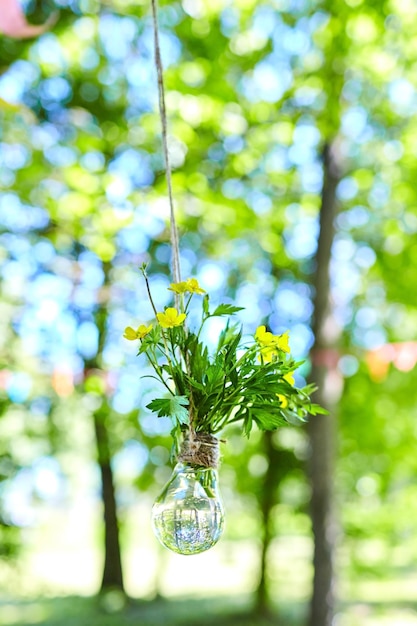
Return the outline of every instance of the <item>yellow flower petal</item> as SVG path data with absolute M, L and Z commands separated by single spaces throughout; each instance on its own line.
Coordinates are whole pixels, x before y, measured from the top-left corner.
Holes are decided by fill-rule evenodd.
M 144 337 L 150 332 L 152 328 L 152 324 L 148 326 L 142 324 L 135 330 L 131 327 L 126 327 L 123 337 L 131 341 L 138 339 L 142 339 Z
M 296 384 L 295 383 L 295 380 L 292 372 L 289 372 L 283 376 L 284 381 L 285 380 L 292 385 Z
M 138 335 L 136 331 L 131 327 L 126 327 L 124 333 L 123 337 L 128 340 L 131 341 L 138 339 Z
M 139 339 L 141 339 L 145 337 L 152 329 L 152 324 L 148 326 L 148 327 L 144 325 L 140 325 L 138 328 L 136 332 Z
M 289 339 L 289 330 L 281 335 L 275 337 L 275 344 L 277 348 L 284 352 L 288 353 L 290 352 Z
M 261 353 L 262 359 L 264 363 L 269 363 L 273 361 L 277 355 L 277 354 L 276 350 L 272 348 L 267 346 L 267 347 L 261 349 Z
M 193 278 L 189 278 L 186 282 L 187 286 L 187 290 L 191 293 L 201 294 L 205 294 L 206 292 L 205 290 L 201 288 L 197 279 Z
M 270 332 L 266 331 L 266 327 L 263 325 L 258 327 L 255 333 L 255 338 L 261 346 L 269 347 L 281 350 L 281 351 L 289 353 L 290 352 L 289 341 L 289 333 L 288 331 L 280 335 L 274 335 Z
M 160 324 L 164 328 L 172 328 L 181 325 L 184 321 L 187 315 L 183 313 L 179 315 L 177 309 L 168 306 L 164 313 L 157 313 L 157 318 Z
M 168 289 L 178 294 L 183 294 L 187 292 L 193 293 L 202 294 L 206 293 L 206 291 L 200 287 L 197 279 L 193 278 L 189 278 L 187 281 L 183 281 L 176 283 L 171 283 Z
M 278 399 L 279 399 L 281 404 L 281 408 L 285 408 L 288 406 L 288 402 L 287 398 L 283 395 L 281 394 L 277 394 Z
M 188 291 L 188 286 L 187 282 L 179 282 L 177 283 L 171 283 L 169 288 L 168 289 L 178 294 L 182 294 Z
M 159 312 L 161 313 L 157 313 L 157 316 L 156 316 L 159 323 L 163 328 L 167 328 L 170 327 L 168 320 L 168 319 L 165 313 Z
M 178 315 L 178 317 L 176 321 L 176 324 L 177 326 L 182 324 L 186 318 L 186 314 L 185 313 L 181 313 L 183 314 Z
M 266 327 L 263 325 L 258 327 L 255 333 L 255 338 L 258 342 L 260 344 L 264 346 L 269 346 L 274 344 L 274 337 L 271 332 L 266 331 Z

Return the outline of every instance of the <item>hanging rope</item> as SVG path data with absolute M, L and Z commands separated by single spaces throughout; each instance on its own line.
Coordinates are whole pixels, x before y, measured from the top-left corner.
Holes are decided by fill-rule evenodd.
M 165 92 L 162 61 L 160 49 L 158 23 L 157 0 L 151 0 L 153 21 L 154 40 L 155 60 L 158 82 L 159 108 L 162 128 L 162 140 L 165 159 L 166 173 L 170 210 L 170 233 L 172 252 L 172 270 L 174 282 L 181 282 L 179 247 L 179 242 L 175 216 L 172 188 L 172 183 L 171 170 L 168 147 L 167 130 L 167 117 L 165 99 Z M 195 444 L 196 434 L 194 426 L 194 412 L 193 395 L 191 389 L 190 394 L 190 418 L 188 434 L 188 445 L 195 455 Z M 178 309 L 179 307 L 179 295 L 175 293 L 175 302 Z M 187 367 L 189 370 L 189 364 L 187 361 Z
M 168 191 L 170 210 L 170 232 L 172 251 L 172 270 L 174 282 L 180 282 L 181 278 L 178 234 L 175 217 L 173 196 L 171 170 L 168 147 L 167 130 L 167 117 L 165 99 L 165 92 L 162 61 L 160 49 L 158 23 L 157 0 L 151 0 L 153 21 L 155 60 L 158 82 L 159 108 L 162 127 L 162 140 L 165 160 L 166 176 Z

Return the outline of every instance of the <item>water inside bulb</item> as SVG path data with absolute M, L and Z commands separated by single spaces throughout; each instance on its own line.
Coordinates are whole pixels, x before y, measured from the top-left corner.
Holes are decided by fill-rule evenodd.
M 224 512 L 217 483 L 217 471 L 211 468 L 198 467 L 184 463 L 178 463 L 174 469 L 172 476 L 155 502 L 152 511 L 152 523 L 155 534 L 163 546 L 177 553 L 185 555 L 197 554 L 207 550 L 217 543 L 222 533 L 224 522 Z

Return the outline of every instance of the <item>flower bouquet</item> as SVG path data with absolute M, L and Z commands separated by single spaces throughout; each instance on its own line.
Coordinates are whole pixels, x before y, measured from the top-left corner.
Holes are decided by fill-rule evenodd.
M 164 396 L 153 400 L 146 406 L 160 417 L 169 417 L 172 422 L 173 452 L 178 461 L 171 478 L 153 507 L 153 524 L 156 535 L 166 547 L 182 554 L 193 554 L 207 549 L 219 540 L 223 525 L 223 511 L 217 488 L 218 442 L 216 435 L 230 425 L 240 423 L 244 434 L 248 437 L 255 424 L 260 430 L 273 430 L 284 424 L 298 424 L 306 420 L 308 414 L 324 413 L 321 407 L 311 402 L 310 395 L 315 389 L 314 385 L 296 388 L 293 373 L 302 364 L 292 358 L 289 345 L 289 333 L 274 335 L 261 325 L 250 339 L 243 339 L 241 325 L 230 323 L 230 318 L 243 309 L 229 304 L 221 304 L 211 309 L 208 295 L 195 278 L 171 284 L 169 288 L 173 293 L 175 305 L 158 312 L 154 304 L 145 265 L 141 267 L 155 318 L 152 323 L 126 328 L 124 338 L 139 342 L 139 354 L 144 353 L 166 392 Z M 228 321 L 219 336 L 214 350 L 210 351 L 200 337 L 207 321 L 215 317 L 227 317 Z M 201 296 L 201 314 L 198 328 L 191 330 L 187 323 L 191 301 L 196 296 Z

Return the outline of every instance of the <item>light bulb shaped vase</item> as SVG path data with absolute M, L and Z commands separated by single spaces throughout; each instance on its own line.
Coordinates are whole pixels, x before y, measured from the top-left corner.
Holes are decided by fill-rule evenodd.
M 222 533 L 224 524 L 224 513 L 218 486 L 217 468 L 218 441 L 209 435 L 202 435 L 191 445 L 187 440 L 171 477 L 156 500 L 152 510 L 152 523 L 155 534 L 163 546 L 179 554 L 197 554 L 209 549 L 217 543 Z
M 177 553 L 185 555 L 197 554 L 207 550 L 216 544 L 222 533 L 224 522 L 224 512 L 218 487 L 218 480 L 216 468 L 199 466 L 184 462 L 179 462 L 174 469 L 172 476 L 155 502 L 152 511 L 152 520 L 154 532 L 163 546 Z

